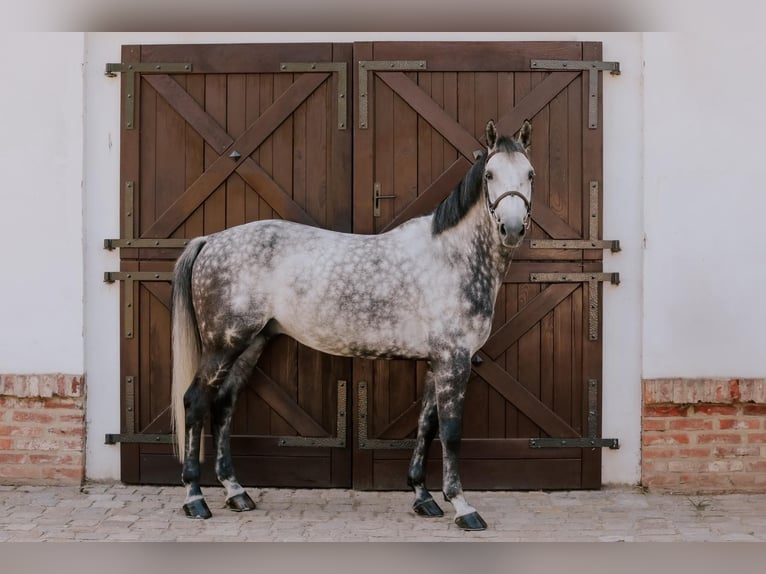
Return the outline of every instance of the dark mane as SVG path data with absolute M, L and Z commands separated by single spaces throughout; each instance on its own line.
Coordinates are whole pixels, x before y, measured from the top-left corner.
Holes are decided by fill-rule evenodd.
M 487 153 L 485 150 L 454 190 L 437 206 L 433 213 L 432 228 L 432 235 L 437 235 L 454 226 L 465 216 L 481 197 L 483 188 L 482 177 L 487 159 Z M 506 152 L 518 152 L 525 153 L 523 146 L 516 140 L 507 136 L 500 136 L 496 144 L 496 150 Z

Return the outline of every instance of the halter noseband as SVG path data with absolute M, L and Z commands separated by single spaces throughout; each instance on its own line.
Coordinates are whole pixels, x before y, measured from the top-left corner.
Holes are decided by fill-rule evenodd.
M 531 202 L 521 193 L 517 191 L 507 191 L 501 194 L 494 202 L 490 202 L 486 177 L 482 177 L 487 207 L 489 212 L 494 219 L 499 229 L 502 224 L 495 211 L 502 200 L 508 197 L 518 197 L 523 200 L 526 209 L 526 213 L 523 220 L 524 228 L 528 229 L 530 224 L 531 206 Z M 495 150 L 488 154 L 485 163 L 485 174 L 486 172 L 486 165 L 489 161 L 491 157 L 495 155 L 499 151 Z

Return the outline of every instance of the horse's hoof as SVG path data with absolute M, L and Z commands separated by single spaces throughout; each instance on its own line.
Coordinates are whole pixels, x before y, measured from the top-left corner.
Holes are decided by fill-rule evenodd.
M 413 505 L 414 512 L 418 515 L 426 517 L 442 517 L 444 514 L 442 510 L 432 497 L 422 501 L 416 501 Z
M 460 529 L 467 531 L 479 531 L 487 529 L 487 525 L 478 512 L 472 512 L 472 513 L 456 517 L 455 522 Z
M 198 499 L 183 505 L 183 509 L 187 517 L 195 519 L 206 519 L 211 518 L 212 514 L 204 499 Z
M 225 506 L 231 510 L 239 512 L 254 510 L 256 508 L 256 504 L 246 492 L 242 492 L 225 500 Z

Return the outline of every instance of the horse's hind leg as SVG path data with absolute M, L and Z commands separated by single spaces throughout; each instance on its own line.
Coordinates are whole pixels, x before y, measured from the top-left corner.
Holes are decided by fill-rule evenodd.
M 230 442 L 231 424 L 236 400 L 240 390 L 246 383 L 255 367 L 260 356 L 267 342 L 267 338 L 260 334 L 251 345 L 237 358 L 226 379 L 213 398 L 211 412 L 213 437 L 216 451 L 216 458 L 215 469 L 217 477 L 226 490 L 226 497 L 225 506 L 236 511 L 254 510 L 255 504 L 236 479 L 233 467 Z
M 212 391 L 219 382 L 223 380 L 231 365 L 233 359 L 222 353 L 207 353 L 202 357 L 199 368 L 191 385 L 184 396 L 186 438 L 185 436 L 185 454 L 182 475 L 183 482 L 187 489 L 187 493 L 183 509 L 186 515 L 191 518 L 209 519 L 212 515 L 203 497 L 200 485 L 200 452 L 204 419 L 209 409 Z
M 417 515 L 429 517 L 438 517 L 443 516 L 443 511 L 432 497 L 425 484 L 425 467 L 430 445 L 438 430 L 438 420 L 435 396 L 433 372 L 429 369 L 427 373 L 420 412 L 416 445 L 411 460 L 408 473 L 408 485 L 415 491 L 415 500 L 413 504 L 413 509 Z
M 445 499 L 452 504 L 456 513 L 455 522 L 462 530 L 484 530 L 488 526 L 475 509 L 467 503 L 463 492 L 458 470 L 458 461 L 462 431 L 462 422 L 464 399 L 471 368 L 469 352 L 457 351 L 450 360 L 441 362 L 434 366 L 435 391 L 439 425 L 439 433 L 443 451 L 443 491 Z

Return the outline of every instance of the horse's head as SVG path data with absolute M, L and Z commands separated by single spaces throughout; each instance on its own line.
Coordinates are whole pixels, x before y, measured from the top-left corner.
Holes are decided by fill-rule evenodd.
M 516 139 L 498 135 L 494 122 L 490 120 L 486 127 L 486 139 L 488 148 L 483 177 L 483 182 L 487 208 L 491 217 L 495 220 L 502 243 L 508 247 L 516 247 L 521 243 L 529 225 L 530 219 L 534 171 L 527 155 L 527 150 L 530 146 L 531 124 L 525 121 Z

